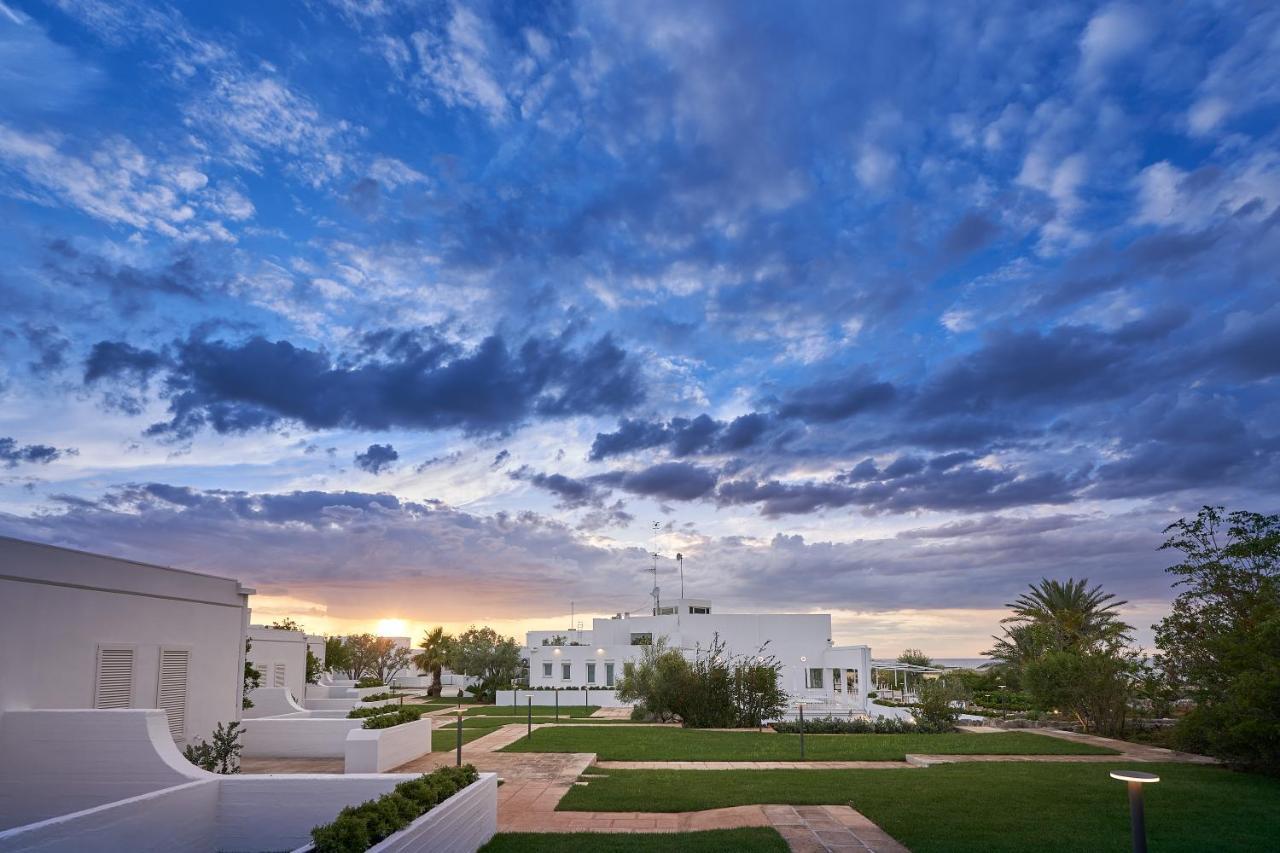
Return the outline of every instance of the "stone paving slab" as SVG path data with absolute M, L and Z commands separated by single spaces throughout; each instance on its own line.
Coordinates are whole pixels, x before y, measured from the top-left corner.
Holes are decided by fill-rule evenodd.
M 910 769 L 914 766 L 921 766 L 902 761 L 771 761 L 751 762 L 747 761 L 721 762 L 637 761 L 598 761 L 594 766 L 601 770 L 829 770 L 854 769 Z

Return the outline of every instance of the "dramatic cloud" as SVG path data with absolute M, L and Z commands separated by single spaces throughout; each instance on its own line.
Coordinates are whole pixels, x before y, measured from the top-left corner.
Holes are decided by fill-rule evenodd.
M 194 338 L 174 342 L 164 391 L 172 418 L 151 427 L 151 434 L 187 437 L 206 425 L 220 433 L 239 433 L 295 421 L 313 429 L 336 428 L 383 430 L 395 427 L 434 430 L 457 428 L 469 433 L 499 433 L 513 429 L 530 417 L 549 418 L 624 411 L 644 397 L 638 371 L 625 352 L 607 336 L 576 350 L 565 339 L 528 338 L 514 350 L 496 334 L 469 351 L 430 340 L 425 344 L 401 341 L 383 357 L 367 356 L 350 365 L 322 352 L 256 336 L 238 344 Z M 86 367 L 87 383 L 151 370 L 163 360 L 157 352 L 140 352 L 121 342 L 100 342 Z
M 354 462 L 357 467 L 363 470 L 376 475 L 390 468 L 399 458 L 398 452 L 389 444 L 372 444 L 363 452 L 355 454 Z
M 14 468 L 23 463 L 46 464 L 68 454 L 75 454 L 76 450 L 60 450 L 52 446 L 41 444 L 19 445 L 17 441 L 11 437 L 0 437 L 0 464 L 7 468 Z

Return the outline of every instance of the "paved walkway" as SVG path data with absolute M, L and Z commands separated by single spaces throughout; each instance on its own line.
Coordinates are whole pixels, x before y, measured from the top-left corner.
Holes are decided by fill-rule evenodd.
M 746 761 L 724 762 L 644 761 L 599 761 L 594 765 L 603 770 L 794 770 L 889 769 L 910 769 L 913 765 L 900 761 L 776 761 L 750 762 Z
M 601 707 L 591 714 L 591 717 L 607 719 L 630 720 L 632 710 L 631 706 L 624 706 L 620 707 Z

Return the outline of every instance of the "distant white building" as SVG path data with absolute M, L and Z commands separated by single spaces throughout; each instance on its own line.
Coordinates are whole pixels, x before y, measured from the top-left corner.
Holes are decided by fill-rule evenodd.
M 260 687 L 285 688 L 298 701 L 304 699 L 306 691 L 306 655 L 308 648 L 308 637 L 301 632 L 276 629 L 261 625 L 250 625 L 248 631 L 249 648 L 248 659 L 261 676 Z
M 167 711 L 168 727 L 179 747 L 196 738 L 208 739 L 216 724 L 240 719 L 245 635 L 249 619 L 248 596 L 254 591 L 231 579 L 99 555 L 0 536 L 0 727 L 8 711 L 44 709 L 161 709 Z
M 664 637 L 668 645 L 690 656 L 709 648 L 717 637 L 731 655 L 771 656 L 781 664 L 781 687 L 797 702 L 823 704 L 828 711 L 866 711 L 870 676 L 870 647 L 863 645 L 835 645 L 832 640 L 831 614 L 727 614 L 716 611 L 708 599 L 679 599 L 662 602 L 656 613 L 640 615 L 620 613 L 611 618 L 594 618 L 592 630 L 528 631 L 523 652 L 529 662 L 529 687 L 612 688 L 622 675 L 626 665 L 639 659 L 645 647 Z

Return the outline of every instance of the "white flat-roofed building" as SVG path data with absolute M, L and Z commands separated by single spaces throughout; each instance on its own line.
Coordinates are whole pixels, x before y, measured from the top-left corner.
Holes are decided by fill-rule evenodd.
M 710 600 L 685 598 L 660 603 L 656 611 L 642 615 L 620 613 L 612 618 L 594 618 L 591 630 L 532 631 L 527 634 L 524 653 L 529 661 L 529 687 L 611 688 L 622 675 L 626 664 L 640 659 L 644 647 L 664 637 L 669 647 L 679 649 L 690 657 L 710 647 L 717 637 L 731 655 L 770 655 L 781 664 L 781 687 L 797 702 L 818 703 L 865 712 L 870 674 L 870 647 L 863 645 L 833 645 L 830 614 L 719 614 Z
M 248 598 L 252 591 L 235 580 L 0 536 L 0 726 L 6 711 L 44 709 L 166 709 L 169 729 L 180 746 L 195 738 L 209 738 L 217 723 L 240 719 L 245 636 L 249 615 Z
M 306 655 L 308 648 L 308 638 L 302 632 L 278 629 L 260 625 L 250 625 L 248 631 L 249 646 L 248 659 L 261 674 L 260 687 L 286 688 L 297 701 L 305 699 L 306 675 Z

